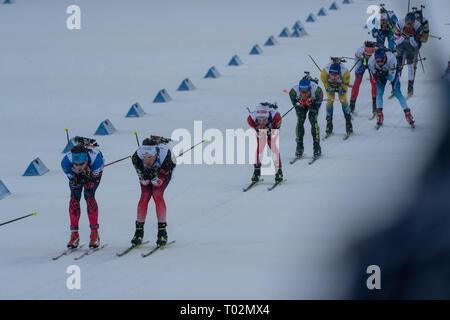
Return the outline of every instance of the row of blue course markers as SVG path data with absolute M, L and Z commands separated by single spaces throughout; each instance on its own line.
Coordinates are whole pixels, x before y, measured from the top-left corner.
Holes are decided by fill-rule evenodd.
M 50 171 L 38 157 L 30 163 L 23 176 L 40 176 Z M 308 35 L 304 27 L 300 21 L 296 21 L 291 31 L 287 27 L 283 29 L 279 35 L 280 38 L 285 37 L 302 37 Z M 109 119 L 107 119 L 101 122 L 94 135 L 110 135 L 117 131 Z M 139 103 L 135 103 L 131 107 L 125 117 L 131 118 L 142 117 L 146 114 Z M 158 92 L 152 103 L 160 103 L 172 100 L 168 93 L 164 88 Z M 177 90 L 178 91 L 187 91 L 194 90 L 195 86 L 189 78 L 185 78 L 181 83 Z M 221 75 L 214 65 L 207 72 L 204 78 L 219 78 Z M 242 60 L 236 55 L 234 55 L 229 62 L 227 66 L 238 66 L 243 64 Z M 6 195 L 10 194 L 10 192 L 0 179 L 0 199 L 4 198 Z M 259 45 L 255 44 L 251 49 L 249 53 L 251 55 L 257 55 L 262 54 L 263 51 Z M 264 46 L 274 46 L 278 43 L 274 36 L 270 36 L 264 44 Z M 62 152 L 65 153 L 69 151 L 69 143 L 72 148 L 75 142 L 71 138 L 69 142 Z M 306 20 L 308 23 L 317 21 L 317 18 L 311 13 Z M 319 16 L 326 16 L 328 12 L 322 7 L 317 14 Z M 333 2 L 329 9 L 330 10 L 338 10 L 337 2 Z M 353 0 L 343 0 L 342 4 L 350 4 Z M 10 3 L 9 0 L 5 0 L 5 3 Z

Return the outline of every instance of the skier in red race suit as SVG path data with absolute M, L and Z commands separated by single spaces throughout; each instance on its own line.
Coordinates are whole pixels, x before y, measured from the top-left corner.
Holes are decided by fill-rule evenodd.
M 167 145 L 168 139 L 153 136 L 144 140 L 142 144 L 132 156 L 132 162 L 135 168 L 139 178 L 141 189 L 141 196 L 138 204 L 135 235 L 131 241 L 133 246 L 141 245 L 144 234 L 144 225 L 147 213 L 149 202 L 152 196 L 155 202 L 158 223 L 157 246 L 164 246 L 167 242 L 167 238 L 166 205 L 164 199 L 164 192 L 170 181 L 173 170 L 176 165 L 176 161 Z
M 258 182 L 261 174 L 261 156 L 266 144 L 267 143 L 273 154 L 276 155 L 275 167 L 276 171 L 275 178 L 276 183 L 283 181 L 283 175 L 281 167 L 281 161 L 278 149 L 277 150 L 276 142 L 278 138 L 278 130 L 281 125 L 282 119 L 280 115 L 276 110 L 278 107 L 274 104 L 266 103 L 261 103 L 257 106 L 255 111 L 251 112 L 247 119 L 248 124 L 254 129 L 256 130 L 257 136 L 257 145 L 256 162 L 254 165 L 254 172 L 252 178 L 252 182 Z

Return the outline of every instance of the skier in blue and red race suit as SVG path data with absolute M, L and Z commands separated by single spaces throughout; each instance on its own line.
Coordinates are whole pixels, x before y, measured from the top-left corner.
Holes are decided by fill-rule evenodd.
M 399 21 L 395 14 L 391 11 L 386 10 L 383 6 L 380 9 L 380 29 L 374 28 L 372 30 L 372 35 L 376 40 L 377 44 L 384 47 L 386 39 L 388 40 L 388 48 L 391 50 L 395 50 L 396 46 L 394 40 L 395 25 Z
M 395 97 L 397 98 L 405 114 L 405 118 L 412 127 L 414 127 L 414 120 L 411 114 L 411 110 L 408 106 L 405 98 L 401 92 L 400 87 L 400 71 L 397 67 L 397 60 L 393 53 L 384 51 L 384 49 L 380 48 L 376 50 L 374 55 L 370 58 L 368 63 L 372 75 L 376 78 L 377 92 L 377 97 L 376 101 L 377 109 L 377 127 L 382 126 L 384 118 L 383 113 L 383 95 L 387 81 L 391 81 Z
M 98 206 L 95 197 L 95 193 L 99 185 L 101 180 L 104 162 L 102 154 L 98 148 L 96 143 L 93 145 L 85 145 L 82 143 L 73 147 L 63 158 L 61 164 L 63 172 L 68 176 L 71 193 L 69 208 L 70 220 L 71 237 L 67 247 L 72 248 L 77 248 L 79 244 L 79 238 L 78 227 L 80 216 L 80 203 L 82 190 L 87 204 L 87 211 L 91 230 L 89 248 L 97 248 L 101 242 L 98 233 L 99 224 L 98 223 Z M 87 140 L 96 142 L 95 140 L 87 139 Z

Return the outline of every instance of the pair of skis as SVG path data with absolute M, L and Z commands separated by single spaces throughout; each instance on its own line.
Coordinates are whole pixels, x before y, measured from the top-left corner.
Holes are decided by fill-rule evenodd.
M 75 257 L 74 260 L 79 260 L 85 257 L 106 247 L 109 244 L 105 244 L 95 248 L 90 248 L 86 250 L 80 255 Z M 84 247 L 84 244 L 83 244 L 76 248 L 69 248 L 64 251 L 55 257 L 52 258 L 52 260 L 57 260 L 63 256 L 67 256 L 78 251 Z M 172 245 L 176 241 L 171 241 L 166 244 L 161 246 L 157 246 L 151 250 L 145 253 L 141 254 L 143 258 L 155 253 Z M 131 252 L 149 243 L 149 241 L 147 241 L 137 246 L 132 246 L 128 248 L 122 252 L 115 254 L 119 257 Z
M 157 246 L 149 251 L 141 254 L 142 257 L 146 257 L 155 253 L 170 246 L 176 242 L 174 240 L 163 245 Z M 115 254 L 119 257 L 123 256 L 139 248 L 150 242 L 148 241 L 146 241 L 142 243 L 142 244 L 134 246 L 131 246 L 122 252 Z
M 353 133 L 353 132 L 349 133 L 346 133 L 344 137 L 343 138 L 344 141 L 348 139 Z M 324 140 L 328 139 L 329 137 L 333 135 L 333 132 L 329 133 L 326 133 L 326 134 L 323 139 Z
M 52 260 L 57 260 L 62 257 L 65 256 L 72 255 L 70 254 L 75 253 L 84 247 L 84 244 L 83 244 L 76 248 L 69 248 L 64 251 L 55 257 L 52 258 Z M 89 255 L 102 249 L 108 245 L 107 243 L 96 248 L 90 248 L 87 250 L 86 250 L 80 255 L 74 258 L 74 260 L 78 260 L 84 258 L 84 257 Z
M 243 189 L 243 192 L 247 192 L 248 191 L 265 180 L 261 179 L 255 182 L 251 182 L 250 185 L 249 185 Z M 275 183 L 266 189 L 269 191 L 273 190 L 273 189 L 287 181 L 286 179 L 281 180 L 283 181 L 275 182 Z
M 313 158 L 307 163 L 310 165 L 314 163 L 314 162 L 320 158 L 320 156 L 313 156 Z M 291 159 L 290 164 L 293 164 L 299 160 L 303 159 L 305 157 L 301 156 L 299 157 L 295 157 L 292 161 Z

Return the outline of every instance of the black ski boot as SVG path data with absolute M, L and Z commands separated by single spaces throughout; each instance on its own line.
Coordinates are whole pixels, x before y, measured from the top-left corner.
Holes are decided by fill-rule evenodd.
M 353 130 L 351 120 L 351 115 L 349 115 L 345 114 L 346 125 L 346 129 L 347 135 L 349 135 L 353 133 Z
M 295 156 L 298 158 L 303 156 L 304 149 L 303 142 L 297 142 L 296 153 L 295 151 Z
M 354 114 L 355 108 L 356 100 L 350 100 L 350 104 L 349 106 L 351 114 Z
M 326 134 L 329 135 L 332 133 L 333 129 L 332 117 L 327 116 L 326 118 L 327 122 L 326 129 Z
M 140 222 L 136 221 L 136 230 L 133 239 L 131 240 L 132 246 L 137 246 L 142 244 L 142 242 L 144 234 L 144 222 Z
M 409 80 L 408 83 L 408 96 L 412 96 L 413 94 L 414 89 L 413 91 L 414 80 Z
M 278 183 L 283 181 L 283 175 L 282 170 L 280 167 L 276 173 L 275 178 L 275 182 Z
M 158 230 L 157 239 L 156 243 L 158 247 L 167 244 L 167 240 L 168 238 L 166 229 L 167 223 L 165 222 L 158 222 Z
M 251 182 L 258 182 L 260 178 L 261 172 L 261 164 L 255 164 L 254 167 L 254 172 L 251 180 L 253 181 Z
M 319 143 L 314 143 L 313 149 L 314 151 L 313 150 L 314 154 L 313 153 L 314 157 L 320 157 L 321 155 L 321 148 Z

